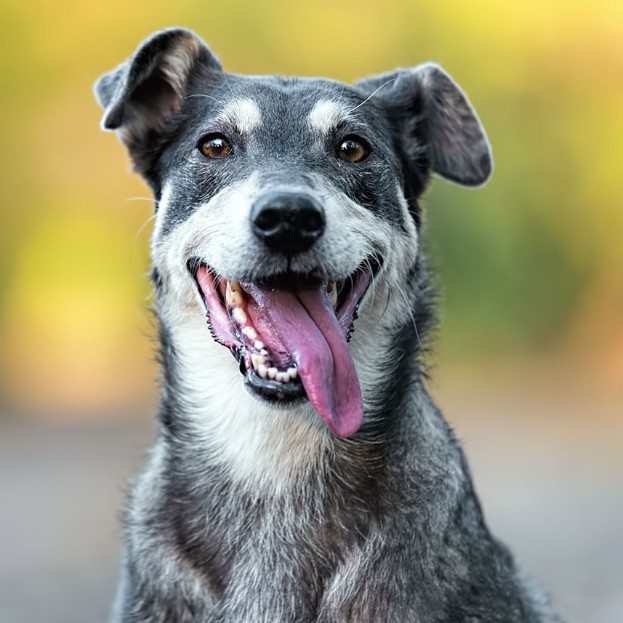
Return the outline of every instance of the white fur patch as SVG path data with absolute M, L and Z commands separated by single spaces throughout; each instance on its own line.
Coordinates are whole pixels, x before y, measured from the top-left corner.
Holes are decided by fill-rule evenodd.
M 248 98 L 241 98 L 228 103 L 219 116 L 224 118 L 232 124 L 236 126 L 241 133 L 249 133 L 261 125 L 262 121 L 262 114 L 260 109 L 256 102 Z
M 324 134 L 328 133 L 340 123 L 346 120 L 348 117 L 350 109 L 342 103 L 337 102 L 330 100 L 320 100 L 313 107 L 308 116 L 308 123 L 311 128 Z
M 317 462 L 323 450 L 328 434 L 318 415 L 309 404 L 286 410 L 273 407 L 252 396 L 243 387 L 243 379 L 235 361 L 226 349 L 212 340 L 203 315 L 196 312 L 183 320 L 178 318 L 172 330 L 172 336 L 182 368 L 181 383 L 187 396 L 188 411 L 197 439 L 240 481 L 253 489 L 268 487 L 276 492 L 286 492 L 295 480 Z

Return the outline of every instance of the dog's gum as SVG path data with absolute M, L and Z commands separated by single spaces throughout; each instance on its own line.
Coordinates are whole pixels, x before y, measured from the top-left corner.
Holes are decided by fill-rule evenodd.
M 237 282 L 227 282 L 226 298 L 229 305 L 232 320 L 238 327 L 241 335 L 248 340 L 247 345 L 243 347 L 250 351 L 247 365 L 252 368 L 261 378 L 275 380 L 281 383 L 286 383 L 298 378 L 298 371 L 295 365 L 283 370 L 271 366 L 270 354 L 265 345 L 258 337 L 257 331 L 252 325 L 248 324 L 249 319 L 244 307 L 245 300 L 244 293 Z M 332 292 L 336 295 L 335 282 L 330 282 Z

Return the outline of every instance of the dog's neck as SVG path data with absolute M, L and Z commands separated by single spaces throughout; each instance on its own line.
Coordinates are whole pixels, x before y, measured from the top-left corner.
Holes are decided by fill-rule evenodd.
M 334 437 L 308 401 L 289 409 L 279 408 L 253 397 L 245 388 L 236 362 L 226 349 L 212 341 L 201 318 L 188 318 L 185 323 L 179 323 L 170 329 L 163 327 L 163 343 L 161 357 L 163 368 L 161 409 L 165 424 L 175 437 L 189 440 L 194 452 L 202 452 L 206 463 L 218 466 L 234 480 L 254 490 L 288 491 L 297 481 L 306 480 L 326 468 L 326 463 L 337 459 L 352 463 L 362 451 L 368 461 L 381 451 L 382 428 L 373 413 L 377 411 L 378 404 L 368 408 L 363 434 L 354 440 L 339 440 Z M 374 368 L 383 358 L 371 363 L 369 356 L 355 357 L 365 397 L 385 395 L 379 388 L 385 381 Z M 364 339 L 353 344 L 355 350 L 364 353 L 372 352 Z
M 193 448 L 203 448 L 206 461 L 219 466 L 235 480 L 254 489 L 272 489 L 289 488 L 294 482 L 320 469 L 322 461 L 336 449 L 336 441 L 308 401 L 293 408 L 280 408 L 253 397 L 245 388 L 236 362 L 226 349 L 212 341 L 202 320 L 188 319 L 186 323 L 177 325 L 170 330 L 166 329 L 170 343 L 163 352 L 163 405 L 174 421 L 173 428 L 191 436 Z

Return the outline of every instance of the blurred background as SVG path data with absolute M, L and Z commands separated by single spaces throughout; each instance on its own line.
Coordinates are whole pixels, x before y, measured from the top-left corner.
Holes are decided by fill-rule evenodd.
M 568 622 L 615 623 L 623 620 L 623 169 L 623 3 L 613 0 L 487 0 L 424 2 L 419 0 L 315 2 L 159 0 L 99 3 L 1 0 L 0 7 L 0 96 L 2 116 L 0 231 L 0 623 L 78 623 L 104 621 L 113 596 L 120 539 L 118 520 L 126 480 L 138 465 L 153 433 L 152 410 L 157 397 L 147 274 L 151 208 L 148 189 L 129 169 L 127 156 L 114 135 L 99 132 L 100 111 L 91 94 L 93 79 L 125 58 L 148 32 L 167 25 L 189 25 L 208 41 L 229 71 L 323 75 L 347 80 L 430 59 L 441 63 L 467 91 L 489 134 L 495 157 L 494 178 L 484 189 L 466 190 L 436 179 L 425 199 L 429 251 L 436 265 L 441 293 L 441 329 L 434 360 L 431 390 L 464 443 L 489 522 L 552 594 L 555 603 Z

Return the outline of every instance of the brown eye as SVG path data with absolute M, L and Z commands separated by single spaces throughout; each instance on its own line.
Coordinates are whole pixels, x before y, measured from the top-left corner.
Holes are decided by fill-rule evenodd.
M 366 143 L 361 139 L 353 135 L 354 136 L 347 136 L 339 145 L 335 154 L 343 161 L 354 163 L 360 162 L 366 158 L 369 155 L 370 151 Z
M 201 140 L 198 146 L 203 155 L 209 158 L 216 159 L 224 158 L 232 152 L 233 148 L 224 135 L 220 134 L 211 134 Z

